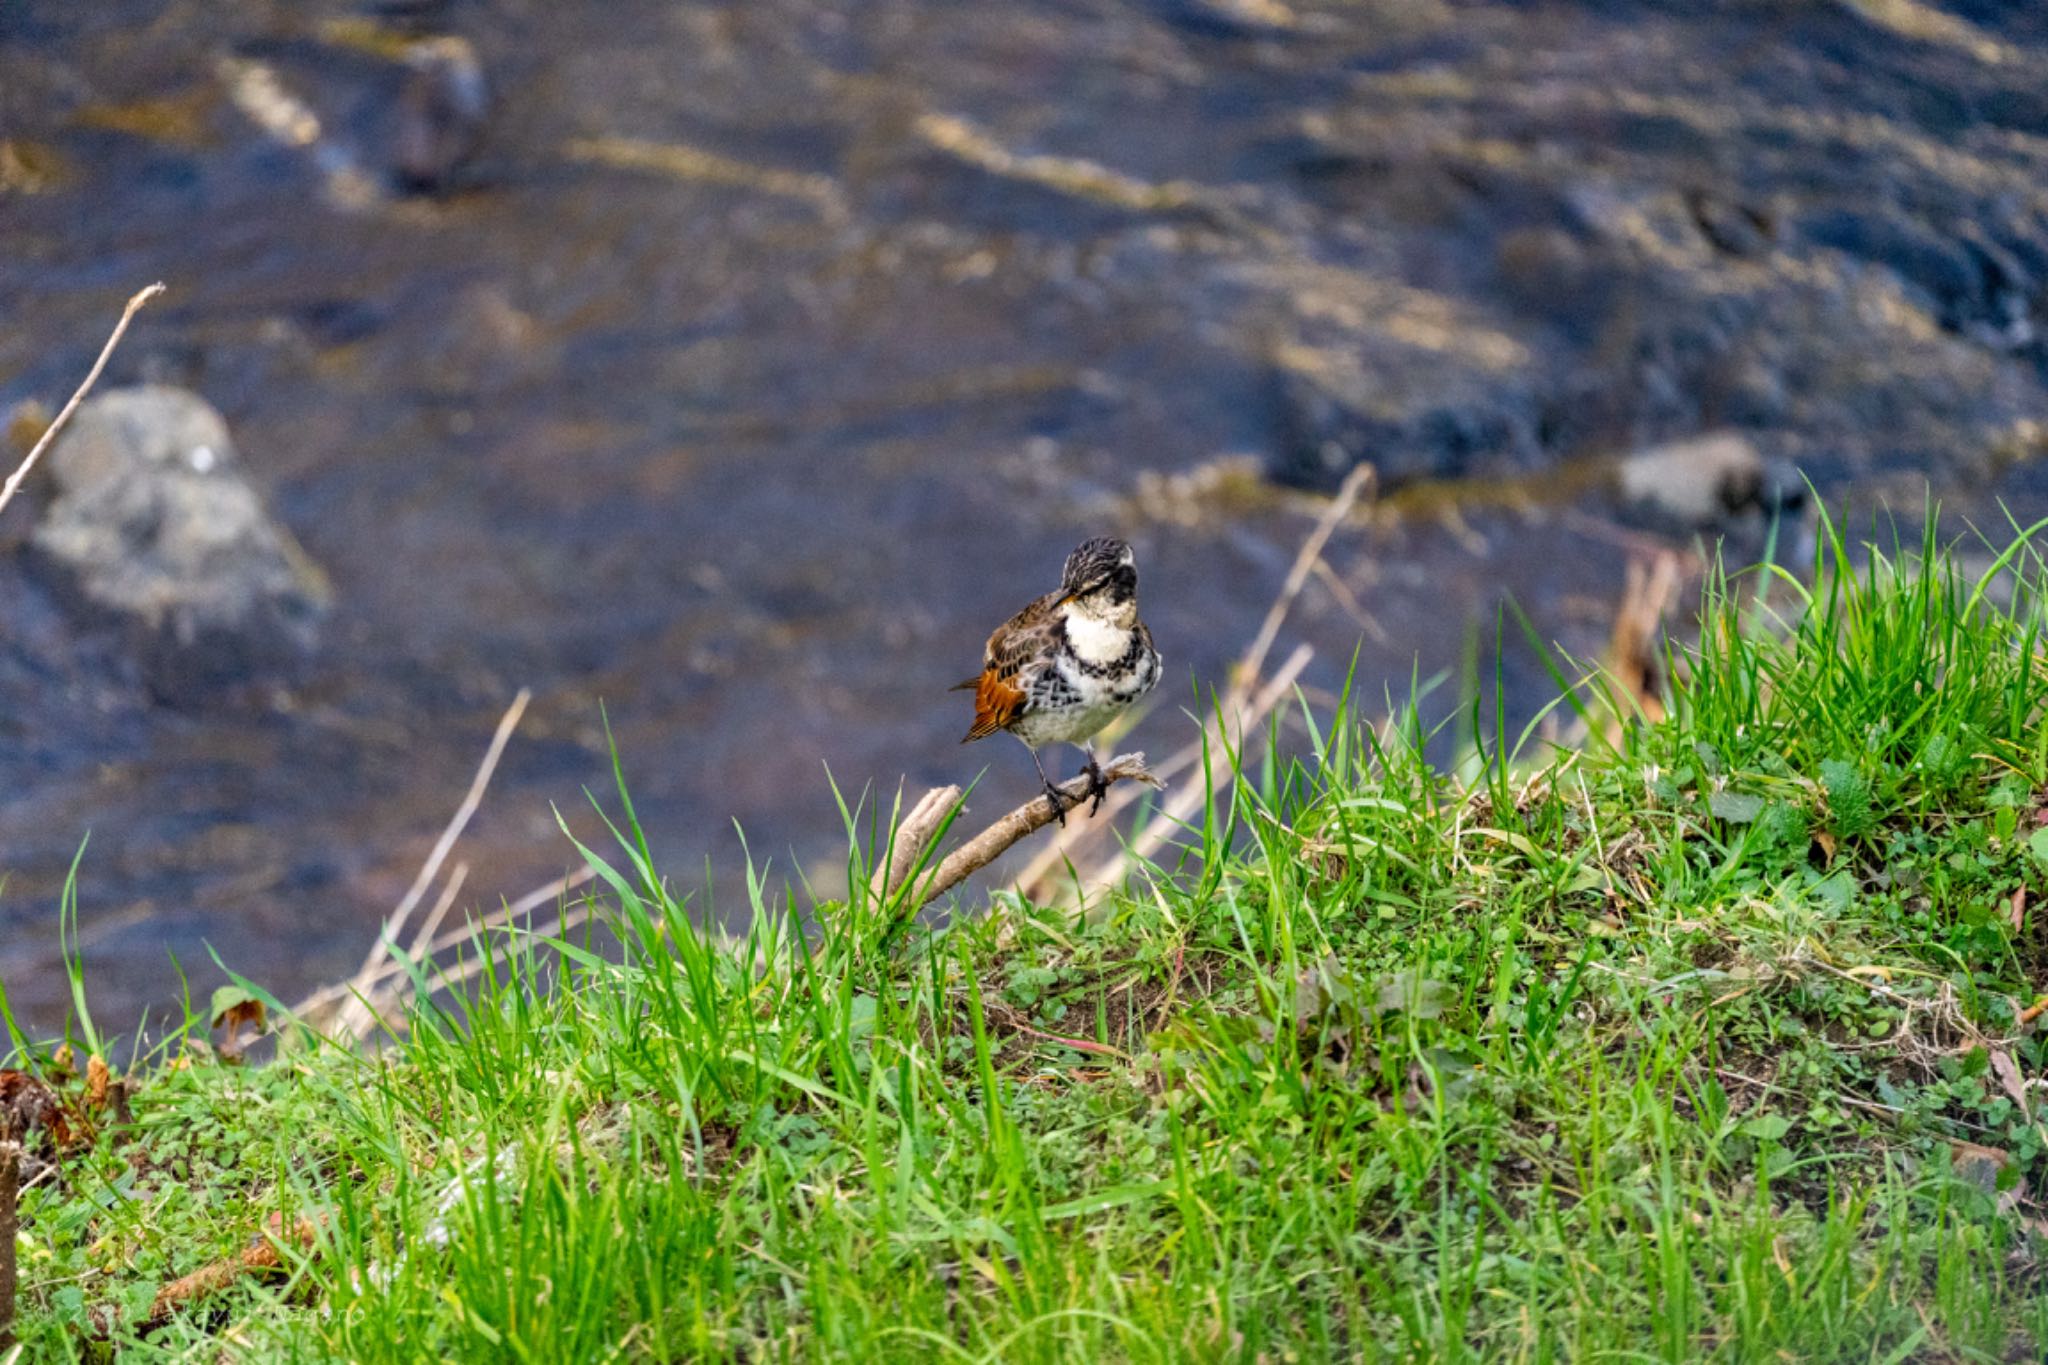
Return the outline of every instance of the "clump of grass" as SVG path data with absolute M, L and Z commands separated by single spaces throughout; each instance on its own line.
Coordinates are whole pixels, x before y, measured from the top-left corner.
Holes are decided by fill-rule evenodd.
M 1162 864 L 1080 913 L 1011 900 L 913 933 L 864 893 L 877 841 L 849 811 L 849 900 L 813 903 L 749 877 L 747 932 L 726 937 L 663 881 L 620 781 L 614 849 L 590 850 L 601 914 L 574 939 L 518 937 L 457 1001 L 419 1005 L 402 1040 L 363 1059 L 283 1024 L 279 1060 L 261 1069 L 223 1065 L 195 1020 L 148 1069 L 126 1145 L 95 1145 L 27 1195 L 24 1342 L 43 1359 L 233 1351 L 261 1359 L 1465 1359 L 2036 1359 L 2048 1340 L 2031 1198 L 2048 1168 L 2033 1078 L 2048 1060 L 2029 1011 L 2044 969 L 2035 902 L 2048 862 L 2037 561 L 2025 536 L 1980 579 L 1965 582 L 1937 542 L 1859 561 L 1830 527 L 1812 577 L 1712 585 L 1699 648 L 1674 662 L 1670 720 L 1627 727 L 1613 746 L 1491 760 L 1468 785 L 1430 766 L 1417 713 L 1310 715 L 1310 752 L 1241 772 Z M 281 1282 L 248 1281 L 142 1332 L 137 1315 L 162 1279 L 242 1246 L 270 1212 L 320 1229 Z

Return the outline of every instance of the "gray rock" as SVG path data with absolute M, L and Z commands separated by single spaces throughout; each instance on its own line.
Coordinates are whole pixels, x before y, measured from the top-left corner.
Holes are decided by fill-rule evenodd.
M 1754 512 L 1767 517 L 1799 508 L 1806 491 L 1796 472 L 1781 462 L 1766 460 L 1747 437 L 1733 432 L 1717 432 L 1646 449 L 1623 459 L 1617 473 L 1618 490 L 1624 502 L 1656 519 L 1690 530 L 1723 527 Z
M 124 624 L 152 688 L 171 699 L 289 667 L 311 651 L 330 595 L 324 578 L 290 535 L 267 514 L 218 411 L 184 389 L 152 385 L 110 392 L 86 402 L 47 458 L 55 495 L 31 537 L 31 547 L 74 605 L 90 615 Z
M 1524 392 L 1482 367 L 1436 356 L 1403 354 L 1400 347 L 1295 347 L 1274 356 L 1268 375 L 1272 397 L 1274 439 L 1267 458 L 1268 475 L 1281 485 L 1330 490 L 1361 462 L 1374 465 L 1382 492 L 1420 481 L 1452 479 L 1532 467 L 1541 460 L 1540 416 Z

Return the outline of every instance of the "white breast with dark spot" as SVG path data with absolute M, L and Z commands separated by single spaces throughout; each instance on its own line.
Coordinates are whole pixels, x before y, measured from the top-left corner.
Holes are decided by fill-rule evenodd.
M 1085 744 L 1157 683 L 1160 671 L 1158 652 L 1145 648 L 1136 630 L 1071 610 L 1065 618 L 1066 646 L 1027 685 L 1028 709 L 1011 730 L 1032 747 L 1059 742 Z

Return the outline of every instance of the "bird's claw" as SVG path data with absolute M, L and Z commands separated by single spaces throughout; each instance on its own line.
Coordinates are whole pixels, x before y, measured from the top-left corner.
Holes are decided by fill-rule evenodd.
M 1091 817 L 1097 814 L 1109 789 L 1109 783 L 1099 764 L 1091 757 L 1084 772 L 1090 779 L 1090 795 L 1092 799 L 1089 813 Z
M 1051 804 L 1057 821 L 1064 829 L 1066 822 L 1065 818 L 1068 808 L 1065 799 L 1065 794 L 1053 783 L 1046 781 L 1044 788 L 1044 794 Z

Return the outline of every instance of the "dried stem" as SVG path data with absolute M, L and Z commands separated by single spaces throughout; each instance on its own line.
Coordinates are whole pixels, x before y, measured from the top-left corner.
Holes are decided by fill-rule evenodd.
M 500 961 L 503 951 L 489 948 L 451 968 L 439 969 L 434 973 L 432 990 L 442 990 L 465 983 L 481 973 L 488 964 Z M 544 938 L 560 934 L 583 923 L 591 915 L 588 906 L 578 906 L 527 932 L 529 938 Z M 412 978 L 408 975 L 393 983 L 395 989 L 377 1005 L 380 1016 L 388 1017 L 402 1014 L 408 1002 L 408 994 L 413 988 Z
M 1348 475 L 1300 547 L 1289 573 L 1253 641 L 1241 659 L 1232 682 L 1233 689 L 1248 692 L 1255 682 L 1280 628 L 1334 532 L 1375 477 L 1372 465 L 1361 464 Z
M 0 489 L 0 510 L 4 510 L 47 449 L 61 432 L 75 411 L 94 386 L 135 315 L 148 301 L 164 291 L 165 286 L 159 282 L 144 288 L 129 299 L 118 321 L 87 376 L 33 446 L 28 454 Z
M 538 888 L 506 906 L 436 938 L 422 946 L 416 941 L 410 957 L 417 962 L 479 939 L 484 932 L 512 923 L 595 879 L 594 871 L 586 867 Z M 386 959 L 371 973 L 325 987 L 301 999 L 290 1011 L 294 1016 L 315 1024 L 324 1013 L 360 996 L 373 1000 L 379 1014 L 389 1013 L 397 1001 L 378 1001 L 376 996 L 397 978 L 409 978 L 405 962 Z M 586 917 L 580 910 L 567 913 L 529 931 L 533 936 L 546 936 L 574 926 Z
M 469 865 L 466 861 L 457 863 L 435 905 L 415 935 L 408 954 L 417 960 L 433 941 L 447 915 L 454 905 L 469 874 Z
M 1120 881 L 1131 862 L 1148 860 L 1184 827 L 1212 792 L 1222 792 L 1235 777 L 1235 766 L 1226 765 L 1219 771 L 1212 770 L 1204 783 L 1185 783 L 1173 799 L 1167 802 L 1127 850 L 1120 850 L 1092 872 L 1091 884 L 1097 886 L 1113 885 Z M 1231 739 L 1224 727 L 1237 721 L 1237 742 L 1241 747 L 1243 735 L 1255 729 L 1279 705 L 1313 657 L 1313 649 L 1304 643 L 1296 648 L 1259 695 L 1235 715 L 1221 712 L 1215 721 L 1211 744 L 1221 744 Z
M 354 997 L 365 995 L 386 953 L 398 947 L 404 926 L 436 879 L 442 865 L 480 805 L 496 767 L 531 698 L 531 690 L 522 688 L 502 717 L 467 794 L 430 853 L 404 898 L 389 916 L 351 983 Z M 371 1012 L 358 997 L 344 1003 L 335 1031 L 347 1039 L 361 1039 L 374 1024 Z

